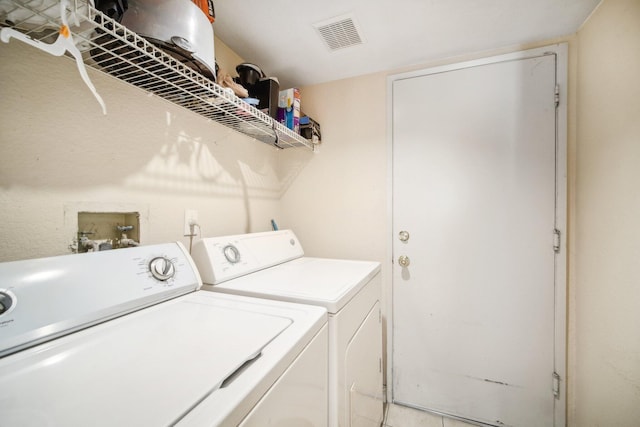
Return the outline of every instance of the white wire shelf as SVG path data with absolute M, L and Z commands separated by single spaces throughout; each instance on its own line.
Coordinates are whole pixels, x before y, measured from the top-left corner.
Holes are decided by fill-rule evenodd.
M 220 86 L 183 64 L 148 41 L 92 7 L 86 0 L 71 0 L 69 10 L 69 24 L 75 44 L 82 55 L 85 65 L 98 70 L 167 100 L 202 116 L 262 142 L 281 148 L 300 147 L 314 150 L 313 143 L 279 123 L 271 117 L 246 103 Z M 36 40 L 51 43 L 56 40 L 60 26 L 60 3 L 56 0 L 0 0 L 0 26 L 13 28 Z

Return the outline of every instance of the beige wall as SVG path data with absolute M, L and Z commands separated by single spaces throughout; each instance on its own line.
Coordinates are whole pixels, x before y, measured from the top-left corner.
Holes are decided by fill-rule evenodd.
M 565 41 L 569 43 L 568 155 L 569 272 L 568 289 L 568 379 L 568 426 L 637 426 L 640 419 L 640 228 L 634 221 L 640 216 L 640 96 L 638 79 L 640 75 L 640 3 L 636 0 L 606 0 L 575 37 L 423 64 L 422 68 Z M 383 278 L 386 285 L 385 300 L 390 293 L 387 241 L 389 231 L 387 175 L 386 76 L 405 70 L 387 72 L 302 88 L 302 109 L 321 122 L 324 141 L 319 152 L 305 166 L 282 200 L 282 215 L 288 225 L 296 230 L 310 255 L 374 259 L 383 263 Z
M 283 217 L 289 226 L 297 231 L 302 242 L 308 242 L 307 251 L 310 255 L 383 260 L 386 236 L 386 185 L 387 179 L 385 74 L 377 74 L 304 88 L 302 92 L 302 111 L 320 121 L 323 143 L 282 199 Z M 297 153 L 285 152 L 284 161 L 297 157 Z
M 309 255 L 379 260 L 383 265 L 383 278 L 389 287 L 387 185 L 386 77 L 397 70 L 303 88 L 302 109 L 322 124 L 323 142 L 315 156 L 300 150 L 277 151 L 95 72 L 89 72 L 110 113 L 102 117 L 98 105 L 80 81 L 74 64 L 13 43 L 0 45 L 0 237 L 0 261 L 66 253 L 73 234 L 73 212 L 78 209 L 138 209 L 144 216 L 143 244 L 182 240 L 183 209 L 197 209 L 205 236 L 267 230 L 272 217 L 284 228 L 294 228 Z M 569 127 L 569 312 L 568 413 L 570 426 L 637 426 L 640 416 L 640 227 L 633 221 L 640 217 L 640 89 L 640 3 L 636 0 L 606 0 L 575 37 L 568 38 L 570 48 Z M 421 65 L 427 67 L 558 42 L 554 41 L 479 54 Z M 240 62 L 240 58 L 215 44 L 222 62 Z
M 237 74 L 235 71 L 235 67 L 239 64 L 244 62 L 244 60 L 228 47 L 226 44 L 216 37 L 215 38 L 215 50 L 216 62 L 221 70 L 226 72 L 234 78 Z
M 573 257 L 575 264 L 573 280 L 575 296 L 575 364 L 570 367 L 573 372 L 573 409 L 571 426 L 640 426 L 640 27 L 640 0 L 605 0 L 578 33 L 577 140 L 575 179 L 575 216 Z
M 52 57 L 15 40 L 8 44 L 0 43 L 0 222 L 0 261 L 66 254 L 76 232 L 77 211 L 136 211 L 141 213 L 142 244 L 178 241 L 189 243 L 183 235 L 184 209 L 198 209 L 203 235 L 215 235 L 270 230 L 270 218 L 279 218 L 281 196 L 292 174 L 278 164 L 279 150 L 248 138 L 100 73 L 88 70 L 93 82 L 106 103 L 109 114 L 103 116 L 97 103 L 81 80 L 74 62 L 66 58 Z M 231 54 L 224 54 L 225 58 L 237 59 Z

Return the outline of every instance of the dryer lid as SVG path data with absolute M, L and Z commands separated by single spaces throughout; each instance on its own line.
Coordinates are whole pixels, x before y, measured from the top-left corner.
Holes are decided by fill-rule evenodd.
M 330 259 L 303 257 L 216 285 L 209 289 L 236 294 L 323 306 L 331 313 L 338 313 L 380 270 L 379 262 Z

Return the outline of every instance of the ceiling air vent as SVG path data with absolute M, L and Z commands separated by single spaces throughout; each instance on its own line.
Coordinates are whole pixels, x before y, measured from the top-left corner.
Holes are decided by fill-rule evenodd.
M 363 39 L 360 34 L 355 21 L 350 15 L 345 15 L 314 24 L 314 26 L 330 50 L 336 50 L 361 44 L 363 43 Z

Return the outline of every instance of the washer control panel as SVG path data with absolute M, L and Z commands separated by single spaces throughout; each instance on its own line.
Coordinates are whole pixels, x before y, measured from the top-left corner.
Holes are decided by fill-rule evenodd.
M 37 259 L 0 263 L 0 357 L 25 347 L 39 343 L 90 324 L 99 322 L 197 290 L 201 285 L 198 274 L 185 248 L 179 243 L 171 243 Z

